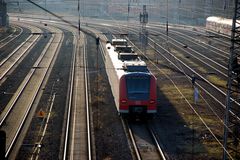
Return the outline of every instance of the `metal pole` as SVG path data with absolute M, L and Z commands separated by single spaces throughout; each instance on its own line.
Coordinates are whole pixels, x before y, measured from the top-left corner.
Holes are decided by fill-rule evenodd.
M 80 39 L 80 0 L 78 0 L 78 33 Z
M 130 7 L 130 0 L 128 0 L 128 10 L 127 21 L 129 21 L 129 17 Z
M 229 127 L 233 131 L 237 126 L 238 128 L 240 124 L 238 122 L 235 117 L 232 117 L 230 121 L 230 116 L 229 112 L 232 111 L 235 115 L 239 115 L 239 110 L 232 110 L 233 105 L 232 104 L 234 101 L 230 99 L 236 99 L 237 102 L 239 97 L 233 96 L 239 94 L 239 76 L 240 74 L 236 68 L 239 68 L 240 65 L 238 61 L 239 57 L 238 51 L 239 45 L 239 35 L 240 35 L 238 31 L 239 27 L 236 26 L 237 20 L 239 20 L 240 18 L 239 14 L 240 8 L 240 2 L 239 0 L 235 0 L 235 10 L 232 22 L 232 31 L 231 40 L 230 55 L 228 67 L 228 75 L 227 88 L 226 107 L 224 121 L 224 139 L 223 160 L 229 159 L 233 159 L 230 154 L 231 153 L 235 152 L 236 153 L 235 157 L 239 151 L 232 149 L 231 145 L 234 145 L 231 140 L 233 139 L 238 137 L 240 135 L 233 133 L 229 132 Z M 237 87 L 233 82 L 235 79 L 237 82 Z M 230 134 L 233 138 L 231 139 Z
M 97 77 L 97 88 L 96 86 L 97 94 L 96 92 L 97 98 L 96 97 L 97 101 L 97 128 L 99 129 L 100 126 L 99 123 L 100 125 L 99 120 L 100 115 L 99 111 L 100 113 L 99 108 L 99 92 L 98 94 L 99 86 L 99 64 L 98 60 L 99 56 L 98 58 L 99 50 L 100 39 L 98 36 L 96 39 L 96 43 L 97 49 L 96 47 L 97 51 L 96 60 L 97 62 L 96 63 Z
M 167 43 L 168 41 L 168 0 L 167 1 L 167 11 L 166 24 L 166 29 L 167 39 Z

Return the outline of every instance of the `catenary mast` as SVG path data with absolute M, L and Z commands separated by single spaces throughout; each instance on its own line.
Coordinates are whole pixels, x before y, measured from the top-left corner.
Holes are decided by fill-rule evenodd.
M 239 143 L 240 135 L 240 84 L 240 0 L 235 0 L 235 6 L 233 19 L 232 26 L 231 45 L 230 50 L 230 55 L 228 69 L 228 79 L 227 88 L 226 109 L 224 123 L 225 123 L 224 132 L 224 143 L 223 158 L 224 160 L 229 159 L 240 159 L 240 147 Z

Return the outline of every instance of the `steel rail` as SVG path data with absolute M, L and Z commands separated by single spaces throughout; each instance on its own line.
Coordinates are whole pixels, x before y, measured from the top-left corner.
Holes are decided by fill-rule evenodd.
M 220 147 L 223 147 L 221 143 L 216 136 L 212 131 L 207 125 L 206 123 L 201 117 L 194 109 L 189 102 L 188 103 L 190 106 L 195 112 L 201 120 L 202 122 L 213 136 L 217 142 L 222 146 Z M 163 55 L 161 55 L 165 57 L 165 59 L 175 66 L 177 69 L 181 71 L 177 66 L 166 57 Z M 212 95 L 207 91 L 203 88 L 202 87 L 200 84 L 198 84 L 200 88 L 201 88 L 207 92 L 205 93 L 208 93 L 212 98 Z M 148 59 L 146 55 L 140 51 L 140 50 L 137 46 L 137 48 L 143 56 L 147 58 Z M 135 46 L 133 42 L 132 42 L 128 39 L 133 46 Z M 214 97 L 213 98 L 218 101 L 221 105 L 221 102 L 219 101 Z M 154 62 L 151 62 L 154 66 L 158 68 L 157 66 L 152 63 Z M 187 76 L 188 78 L 190 77 L 188 76 Z M 224 107 L 223 105 L 222 107 Z M 183 94 L 182 95 L 183 97 Z
M 202 122 L 209 131 L 213 136 L 215 139 L 219 144 L 219 146 L 220 144 L 222 148 L 223 147 L 222 143 L 220 141 L 217 137 L 212 131 L 210 128 L 202 118 L 194 109 L 190 104 L 189 102 L 189 104 L 190 106 L 198 116 L 201 120 Z M 222 105 L 223 109 L 225 107 L 224 104 L 223 104 L 219 101 L 212 95 L 207 91 L 199 84 L 198 85 L 199 87 L 205 91 L 213 98 Z M 172 64 L 180 71 L 181 71 L 175 64 L 168 59 L 165 59 L 168 61 Z M 231 112 L 233 115 L 234 116 L 236 116 L 239 120 L 239 117 Z M 145 55 L 141 52 L 146 58 L 147 58 L 146 55 Z M 135 46 L 131 41 L 130 41 L 133 45 L 134 46 Z M 227 154 L 230 156 L 230 155 L 228 152 Z M 157 67 L 156 64 L 155 66 Z M 138 50 L 140 50 L 139 48 Z M 183 94 L 182 95 L 183 97 Z
M 125 127 L 129 134 L 130 139 L 132 143 L 136 156 L 137 159 L 140 160 L 142 159 L 140 152 L 137 146 L 136 140 L 135 139 L 131 128 L 126 120 L 123 120 L 121 117 L 122 123 L 122 124 L 126 126 L 127 127 Z M 157 149 L 159 153 L 159 157 L 160 155 L 161 159 L 166 160 L 166 159 L 160 146 L 157 140 L 155 134 L 154 136 L 153 131 L 150 135 L 152 136 L 157 148 Z M 100 44 L 101 56 L 104 57 L 104 48 L 101 42 Z M 104 34 L 103 39 L 105 39 L 106 41 L 107 38 Z
M 124 123 L 129 134 L 130 138 L 131 141 L 136 155 L 137 160 L 142 160 L 142 158 L 140 152 L 138 148 L 134 137 L 133 134 L 132 130 L 129 125 L 127 121 L 122 119 L 123 123 L 123 125 Z
M 33 35 L 30 36 L 16 48 L 15 47 L 14 51 L 9 54 L 5 59 L 0 62 L 0 67 L 10 58 L 25 44 L 29 41 L 29 39 L 33 37 Z M 32 44 L 35 42 L 33 41 L 31 44 Z
M 157 149 L 162 160 L 166 160 L 167 159 L 163 151 L 163 149 L 162 149 L 160 144 L 158 140 L 156 135 L 151 127 L 148 125 L 148 128 L 155 143 L 157 147 Z
M 86 47 L 87 41 L 86 43 L 86 38 L 84 38 L 83 55 L 84 74 L 84 85 L 85 95 L 86 113 L 86 120 L 87 124 L 86 125 L 87 133 L 87 137 L 88 159 L 91 160 L 92 158 L 92 154 L 91 139 L 91 135 L 90 118 L 89 103 L 89 99 L 88 94 L 89 96 L 88 89 L 88 81 L 86 55 Z M 79 50 L 78 49 L 79 45 L 77 44 L 75 48 L 75 51 L 73 55 L 72 69 L 71 72 L 71 79 L 70 84 L 71 82 L 70 88 L 68 108 L 67 123 L 65 135 L 64 149 L 63 154 L 63 160 L 66 160 L 68 155 L 68 144 L 70 125 L 71 111 L 72 105 L 73 89 L 74 85 L 75 71 L 76 55 Z
M 90 119 L 89 101 L 88 87 L 89 85 L 88 77 L 87 72 L 88 74 L 87 70 L 88 66 L 86 60 L 86 47 L 87 41 L 85 38 L 84 53 L 83 51 L 84 57 L 84 71 L 85 87 L 85 96 L 87 116 L 87 131 L 88 147 L 88 156 L 89 160 L 93 159 L 92 158 L 92 153 L 91 142 L 92 144 L 91 139 L 91 134 Z
M 19 61 L 22 57 L 22 55 L 23 57 L 28 50 L 29 52 L 29 49 L 33 47 L 34 43 L 39 40 L 40 36 L 38 35 L 33 41 L 20 55 L 9 67 L 9 68 L 6 69 L 2 75 L 1 74 L 0 81 L 6 76 L 6 75 Z M 17 50 L 14 51 L 15 52 L 11 54 L 11 55 L 6 58 L 0 65 L 1 66 L 9 60 L 13 55 L 16 51 L 20 49 L 22 46 L 19 48 L 18 46 Z
M 223 54 L 227 55 L 227 52 L 221 50 L 211 45 L 207 44 L 204 45 L 208 46 L 203 48 L 207 48 L 208 47 L 212 48 L 211 50 L 216 53 L 216 51 L 213 51 L 213 49 L 223 53 Z M 153 26 L 152 24 L 147 27 L 149 28 L 154 28 L 159 29 L 160 26 L 162 29 L 165 29 L 165 26 L 159 25 L 154 24 Z M 191 30 L 187 30 L 190 32 L 197 34 L 199 34 L 199 32 Z M 172 30 L 169 31 L 172 32 L 179 32 L 177 33 L 182 35 L 184 34 L 178 31 Z M 187 35 L 185 36 L 188 37 L 188 38 L 194 40 L 191 42 L 198 44 L 196 42 L 192 42 L 196 40 L 193 39 L 193 38 Z M 186 29 L 184 28 L 176 28 L 180 30 L 186 31 Z M 200 30 L 202 30 L 206 32 L 206 30 L 202 29 L 201 27 Z M 221 43 L 226 43 L 225 41 L 221 41 Z M 220 42 L 219 40 L 215 40 L 215 41 Z M 220 55 L 221 56 L 225 57 L 226 56 Z M 202 34 L 205 36 L 208 36 L 206 35 Z M 226 44 L 225 46 L 227 47 Z M 178 27 L 177 25 L 176 27 Z M 219 54 L 218 52 L 217 54 Z
M 43 83 L 48 71 L 49 71 L 50 67 L 46 67 L 48 68 L 47 69 L 41 82 L 39 86 L 34 94 L 34 96 L 31 101 L 31 102 L 27 108 L 27 109 L 20 124 L 14 137 L 9 146 L 5 155 L 5 157 L 8 157 L 15 144 L 17 140 L 17 138 L 20 134 L 20 132 L 23 127 L 25 122 L 34 102 Z M 50 45 L 55 42 L 53 42 L 55 35 L 51 38 L 51 39 L 47 46 L 43 52 L 43 53 L 39 59 L 38 59 L 34 65 L 34 66 L 38 66 L 44 57 L 47 52 L 47 51 L 50 47 Z M 24 86 L 22 90 L 24 90 L 24 89 L 30 81 L 31 78 L 36 70 L 36 68 L 33 68 L 31 73 L 29 77 L 30 77 L 27 82 Z M 58 43 L 60 44 L 58 45 L 55 53 L 59 50 L 60 46 L 62 43 Z M 53 63 L 54 55 L 50 62 L 49 66 Z M 63 40 L 63 36 L 61 36 L 60 42 L 64 41 Z M 15 104 L 17 101 L 18 100 L 15 100 Z M 18 99 L 20 96 L 19 94 Z M 22 91 L 21 93 L 23 93 Z
M 16 141 L 18 136 L 19 136 L 20 132 L 23 127 L 24 124 L 31 109 L 33 103 L 36 97 L 38 92 L 39 92 L 40 87 L 42 84 L 44 80 L 44 78 L 49 69 L 49 67 L 48 67 L 44 75 L 43 80 L 40 84 L 35 93 L 34 92 L 34 96 L 31 101 L 29 105 L 28 107 L 27 105 L 27 109 L 21 121 L 20 125 L 17 130 L 16 133 L 10 143 L 9 147 L 8 147 L 6 152 L 5 157 L 8 157 Z M 2 126 L 5 121 L 8 117 L 11 111 L 14 107 L 14 106 L 20 97 L 27 85 L 30 81 L 31 77 L 32 77 L 36 70 L 36 68 L 33 68 L 29 73 L 22 86 L 20 90 L 17 94 L 9 108 L 3 117 L 0 122 L 0 127 Z M 46 46 L 44 50 L 37 61 L 35 62 L 34 66 L 38 66 L 44 57 L 44 56 L 47 52 L 47 51 L 52 43 L 54 39 L 54 35 L 50 40 L 50 41 L 47 46 Z M 53 60 L 53 58 L 50 62 L 50 66 Z M 62 40 L 62 37 L 61 38 Z
M 19 98 L 23 92 L 28 83 L 30 79 L 33 75 L 36 70 L 36 68 L 31 68 L 33 69 L 29 72 L 31 73 L 27 75 L 27 79 L 25 80 L 23 85 L 20 91 L 18 92 L 11 105 L 4 116 L 3 117 L 0 121 L 0 127 L 2 126 L 4 122 L 7 118 L 9 114 L 13 108 Z M 50 45 L 53 41 L 53 37 L 52 37 L 45 50 L 44 51 L 44 52 L 38 60 L 34 65 L 34 66 L 38 66 L 40 63 L 42 59 L 46 53 L 47 49 L 51 46 Z
M 186 64 L 174 55 L 169 52 L 169 51 L 162 47 L 158 44 L 155 44 L 159 47 L 162 48 L 162 49 L 176 60 L 179 62 L 188 69 L 196 75 L 200 77 L 201 79 L 207 83 L 212 87 L 222 94 L 224 96 L 226 96 L 226 93 L 225 93 L 220 89 L 205 78 L 199 73 L 198 73 L 193 69 Z M 180 68 L 179 70 L 179 67 L 175 66 L 177 65 L 175 64 L 165 56 L 162 54 L 157 50 L 157 53 L 164 57 L 167 61 L 174 65 L 180 72 L 182 72 Z M 221 103 L 220 101 L 215 98 L 217 97 L 215 97 L 207 91 L 206 93 L 209 93 L 210 96 L 216 100 L 217 100 L 218 104 L 219 102 L 224 109 L 226 107 L 225 104 Z M 230 113 L 234 116 L 240 121 L 240 117 L 239 117 L 232 112 Z M 240 106 L 240 103 L 237 102 L 232 99 L 231 99 L 236 105 Z M 198 87 L 199 85 L 201 89 L 202 87 L 206 92 L 206 89 L 199 84 L 197 83 Z M 187 77 L 190 79 L 190 76 Z M 153 41 L 152 39 L 149 40 Z M 134 30 L 133 32 L 135 32 Z M 153 47 L 152 45 L 151 47 Z
M 34 94 L 34 96 L 31 101 L 31 102 L 27 108 L 27 109 L 24 115 L 22 120 L 21 121 L 20 126 L 19 126 L 15 135 L 13 139 L 10 144 L 10 145 L 7 149 L 5 156 L 6 157 L 8 157 L 10 153 L 10 152 L 12 149 L 17 140 L 18 135 L 19 137 L 20 132 L 23 127 L 29 113 L 35 100 L 40 89 L 40 87 L 42 84 L 46 75 L 45 73 L 43 80 Z M 30 81 L 31 78 L 36 70 L 37 69 L 33 68 L 31 74 L 30 73 L 29 77 L 25 83 L 22 89 L 21 88 L 21 93 L 19 93 L 17 97 L 14 101 L 14 104 L 12 104 L 11 110 L 12 110 L 17 101 L 23 92 L 27 85 Z M 36 65 L 38 65 L 41 61 L 46 53 L 46 51 L 42 56 L 40 60 L 38 61 Z M 6 115 L 4 120 L 6 120 L 6 119 L 10 112 L 10 110 L 9 108 L 8 115 Z M 53 39 L 52 37 L 52 40 L 47 47 L 48 48 L 49 48 L 51 43 L 52 43 Z M 4 121 L 2 119 L 0 125 L 1 127 Z M 46 72 L 46 74 L 49 69 L 48 67 Z M 51 62 L 52 64 L 52 59 Z
M 28 41 L 29 43 L 29 39 L 33 37 L 33 34 L 31 35 L 23 42 L 9 54 L 7 57 L 0 61 L 0 67 L 10 58 L 19 50 L 20 50 L 22 46 L 26 44 Z M 32 46 L 34 42 L 34 39 L 33 42 L 28 46 Z M 33 28 L 38 30 L 40 31 L 40 29 L 38 28 Z M 31 30 L 32 28 L 29 27 L 27 28 Z M 25 50 L 27 50 L 31 47 L 27 47 L 27 49 Z M 35 37 L 41 37 L 39 35 Z M 21 34 L 23 31 L 24 30 L 21 30 Z
M 216 65 L 220 67 L 226 71 L 227 71 L 227 67 L 224 66 L 202 54 L 189 47 L 188 48 L 189 50 L 206 59 Z M 227 74 L 224 73 L 211 65 L 207 63 L 203 60 L 192 54 L 187 51 L 184 52 L 194 57 L 195 58 L 199 61 L 211 68 L 215 70 L 224 76 L 227 77 Z M 171 42 L 170 43 L 174 46 L 180 49 L 181 50 L 182 50 L 184 49 L 179 46 L 184 46 L 184 44 L 170 37 L 168 38 L 175 42 L 179 44 L 180 45 L 177 45 Z M 148 39 L 152 41 L 154 44 L 154 40 L 152 38 L 148 37 Z M 160 45 L 158 44 L 157 44 L 158 46 Z M 164 35 L 163 33 L 162 35 Z
M 216 139 L 219 144 L 221 144 L 219 140 L 217 138 L 212 132 L 205 122 L 201 119 L 201 120 L 204 124 L 214 137 Z M 166 57 L 165 58 L 165 59 L 175 66 L 177 69 L 181 71 L 173 62 Z M 225 106 L 219 101 L 214 97 L 213 97 L 216 101 L 217 100 L 217 102 L 219 102 L 222 106 L 223 107 Z M 200 87 L 201 88 L 205 90 L 205 89 L 200 86 L 202 85 L 198 84 Z M 207 91 L 208 94 L 212 97 L 212 95 Z M 145 55 L 141 52 L 145 57 L 147 55 Z M 134 46 L 135 46 L 131 41 L 130 41 L 133 45 Z M 189 76 L 186 77 L 191 78 Z M 175 55 L 170 55 L 173 56 Z M 199 114 L 198 116 L 200 116 Z
M 13 33 L 4 38 L 5 39 L 0 40 L 0 44 L 1 43 L 9 38 L 11 39 L 5 42 L 5 43 L 0 45 L 0 48 L 2 48 L 15 39 L 22 34 L 23 30 L 21 27 L 15 27 L 20 29 L 20 33 L 15 36 L 12 38 L 13 34 Z
M 76 55 L 78 44 L 76 44 L 74 53 L 72 57 L 72 62 L 71 73 L 70 71 L 71 75 L 71 78 L 69 84 L 70 82 L 70 90 L 68 94 L 69 99 L 68 102 L 68 108 L 66 127 L 65 134 L 64 145 L 63 156 L 63 160 L 66 160 L 68 155 L 67 152 L 68 154 L 68 142 L 70 130 L 70 124 L 71 126 L 70 122 L 72 110 L 73 93 L 74 83 L 75 71 L 75 67 Z
M 50 107 L 45 120 L 46 121 L 44 126 L 43 129 L 41 136 L 40 134 L 40 139 L 37 144 L 37 145 L 41 145 L 43 142 L 44 137 L 47 131 L 47 129 L 49 122 L 52 111 L 53 106 L 55 101 L 56 93 L 50 93 L 52 94 Z M 35 158 L 33 157 L 35 154 L 35 157 L 36 155 L 35 160 L 38 160 L 39 156 L 40 150 L 41 147 L 37 147 L 39 146 L 35 147 L 32 153 L 32 157 L 29 159 L 32 160 Z

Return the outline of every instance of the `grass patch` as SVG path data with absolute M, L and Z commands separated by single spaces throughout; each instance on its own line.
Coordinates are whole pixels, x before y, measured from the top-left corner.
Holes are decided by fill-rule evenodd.
M 214 84 L 218 86 L 225 87 L 226 87 L 227 82 L 221 79 L 215 75 L 209 75 L 208 74 L 207 79 L 213 83 Z
M 185 61 L 194 68 L 197 68 L 200 72 L 207 73 L 208 72 L 205 68 L 201 67 L 192 61 L 191 58 L 186 58 L 186 56 L 185 56 L 178 51 L 174 49 L 171 49 L 171 52 L 175 54 L 175 56 L 177 56 L 179 58 L 183 59 Z
M 178 90 L 172 85 L 167 85 L 169 84 L 161 86 L 161 89 L 162 91 L 169 100 L 171 103 L 175 105 L 175 104 L 178 105 L 180 101 L 178 100 L 184 100 L 185 103 L 184 97 L 191 103 L 193 104 L 194 102 L 194 97 L 193 92 L 194 94 L 193 88 L 188 86 L 189 85 L 183 85 L 179 86 L 178 84 L 178 88 L 184 96 L 185 97 L 180 96 L 180 94 Z M 200 95 L 199 94 L 199 99 L 197 103 L 198 105 L 202 105 L 205 103 L 200 99 Z M 200 94 L 201 94 L 200 90 L 199 93 Z
M 185 97 L 193 106 L 201 116 L 201 117 L 216 135 L 218 137 L 222 135 L 223 128 L 216 117 L 208 114 L 204 114 L 205 108 L 205 102 L 201 99 L 199 94 L 199 100 L 196 106 L 194 103 L 193 90 L 192 86 L 186 85 L 177 85 L 178 89 L 183 93 L 184 97 L 182 97 L 177 89 L 171 84 L 164 84 L 160 85 L 160 89 L 165 96 L 174 107 L 183 120 L 186 124 L 188 129 L 194 129 L 195 133 L 194 155 L 198 157 L 206 156 L 206 158 L 215 158 L 220 159 L 222 155 L 222 148 L 206 128 L 199 117 L 195 114 L 186 102 Z M 190 155 L 192 151 L 191 138 L 185 141 L 185 145 L 177 146 L 183 152 L 189 153 Z M 191 133 L 187 133 L 189 137 Z
M 208 156 L 210 157 L 214 157 L 217 158 L 217 159 L 222 157 L 222 154 L 223 150 L 220 146 L 216 141 L 205 141 L 204 143 L 208 152 Z
M 171 69 L 165 68 L 161 68 L 160 71 L 164 74 L 169 75 L 173 74 L 173 71 Z
M 188 153 L 192 153 L 192 151 L 194 155 L 204 153 L 206 152 L 204 146 L 202 144 L 198 143 L 195 141 L 193 148 L 193 150 L 191 145 L 184 145 L 183 150 Z

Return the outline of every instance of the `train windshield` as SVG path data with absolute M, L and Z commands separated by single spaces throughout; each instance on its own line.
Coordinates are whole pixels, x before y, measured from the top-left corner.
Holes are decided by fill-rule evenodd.
M 126 77 L 127 91 L 128 99 L 131 100 L 147 100 L 149 99 L 150 87 L 150 76 L 143 75 L 145 76 L 130 76 Z

